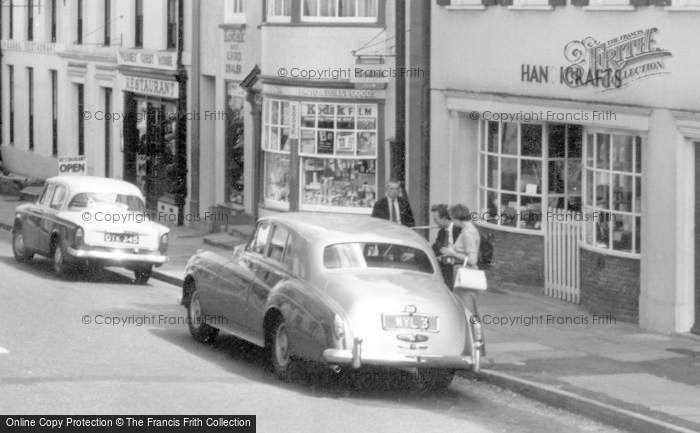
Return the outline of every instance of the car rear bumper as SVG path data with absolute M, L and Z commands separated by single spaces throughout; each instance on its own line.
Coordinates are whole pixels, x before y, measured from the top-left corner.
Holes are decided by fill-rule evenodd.
M 158 254 L 142 254 L 130 253 L 122 251 L 109 251 L 87 250 L 75 249 L 69 247 L 67 250 L 68 255 L 75 259 L 88 260 L 97 260 L 117 264 L 147 264 L 159 266 L 167 262 L 168 257 Z
M 481 354 L 480 347 L 483 343 L 475 343 L 477 356 L 457 356 L 423 355 L 419 354 L 411 355 L 392 353 L 362 353 L 362 340 L 356 338 L 352 350 L 334 349 L 326 349 L 323 353 L 323 359 L 327 362 L 335 364 L 348 364 L 355 368 L 359 368 L 363 365 L 378 366 L 407 367 L 425 367 L 444 368 L 479 371 Z

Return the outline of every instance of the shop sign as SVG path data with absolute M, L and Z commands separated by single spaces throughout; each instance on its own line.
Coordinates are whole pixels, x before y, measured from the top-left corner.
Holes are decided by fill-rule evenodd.
M 299 107 L 300 105 L 298 101 L 290 101 L 290 110 L 289 114 L 290 118 L 289 129 L 289 139 L 299 139 Z
M 175 70 L 177 67 L 177 58 L 175 52 L 168 52 L 154 51 L 138 50 L 120 49 L 118 52 L 118 64 L 121 65 L 136 66 L 162 70 Z
M 224 40 L 223 71 L 225 75 L 239 75 L 242 71 L 242 51 L 244 40 L 244 29 L 226 29 L 224 32 Z
M 567 66 L 557 66 L 533 64 L 521 64 L 520 75 L 522 82 L 566 85 L 572 88 L 597 88 L 601 91 L 614 90 L 632 83 L 640 79 L 670 73 L 666 68 L 665 57 L 673 55 L 668 51 L 657 46 L 653 35 L 659 30 L 656 28 L 648 28 L 621 35 L 604 42 L 600 42 L 591 37 L 568 43 L 564 50 L 565 59 L 571 63 Z
M 263 87 L 263 94 L 271 96 L 305 97 L 312 98 L 349 99 L 386 99 L 386 91 L 374 89 L 349 89 L 327 88 L 292 87 L 265 84 Z
M 126 91 L 147 95 L 173 99 L 179 98 L 179 84 L 175 81 L 165 80 L 150 78 L 128 76 L 124 76 L 124 82 L 123 89 Z
M 2 40 L 0 43 L 0 47 L 2 50 L 15 51 L 22 51 L 35 53 L 52 54 L 56 53 L 56 44 L 51 43 L 28 41 L 6 40 Z
M 86 175 L 86 158 L 85 154 L 80 156 L 74 156 L 58 157 L 58 175 Z

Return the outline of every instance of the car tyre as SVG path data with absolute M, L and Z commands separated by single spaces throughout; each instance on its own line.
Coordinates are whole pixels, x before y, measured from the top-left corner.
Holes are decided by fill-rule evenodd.
M 57 276 L 63 278 L 67 276 L 70 272 L 70 268 L 69 264 L 65 260 L 65 249 L 63 245 L 63 242 L 59 240 L 54 242 L 54 246 L 52 250 L 53 266 L 54 271 Z
M 134 270 L 135 280 L 137 284 L 145 285 L 150 278 L 152 274 L 152 266 L 147 266 L 145 267 L 141 267 Z
M 187 321 L 190 333 L 195 340 L 204 343 L 209 343 L 213 341 L 218 334 L 219 330 L 205 323 L 204 315 L 199 298 L 199 294 L 195 291 L 192 296 L 187 307 Z
M 29 261 L 33 258 L 33 254 L 28 252 L 24 243 L 23 233 L 21 226 L 17 227 L 13 230 L 13 237 L 12 244 L 14 257 L 18 262 L 22 262 Z
M 269 353 L 270 359 L 274 372 L 280 380 L 287 380 L 292 369 L 292 350 L 287 325 L 281 317 L 276 319 L 270 329 L 269 338 Z

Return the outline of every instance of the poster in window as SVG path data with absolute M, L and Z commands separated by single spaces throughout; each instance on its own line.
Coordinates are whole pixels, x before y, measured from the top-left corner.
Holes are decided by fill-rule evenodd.
M 301 137 L 300 142 L 301 148 L 300 153 L 311 154 L 315 154 L 315 141 L 314 130 L 302 129 L 301 132 Z
M 358 132 L 359 137 L 357 151 L 358 155 L 368 156 L 372 156 L 376 155 L 376 133 L 366 132 Z
M 355 143 L 355 132 L 339 132 L 337 139 L 337 154 L 354 155 Z
M 330 131 L 318 131 L 318 147 L 317 154 L 334 154 L 334 132 Z

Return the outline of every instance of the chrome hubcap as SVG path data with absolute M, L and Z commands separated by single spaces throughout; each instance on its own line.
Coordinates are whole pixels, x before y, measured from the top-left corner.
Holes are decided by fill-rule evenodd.
M 283 367 L 287 365 L 289 361 L 289 342 L 288 337 L 286 333 L 286 325 L 282 324 L 277 329 L 275 344 L 275 355 L 279 366 Z
M 196 298 L 191 301 L 190 306 L 190 316 L 193 328 L 198 329 L 201 324 L 201 307 L 198 299 Z
M 62 254 L 60 246 L 57 246 L 54 255 L 54 270 L 58 272 L 62 270 L 63 261 L 62 256 Z
M 15 250 L 20 254 L 24 254 L 24 248 L 23 237 L 21 233 L 17 233 L 15 236 L 14 244 L 15 246 Z

